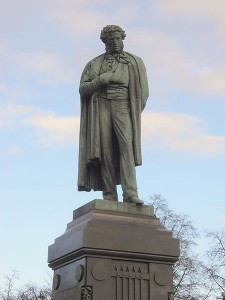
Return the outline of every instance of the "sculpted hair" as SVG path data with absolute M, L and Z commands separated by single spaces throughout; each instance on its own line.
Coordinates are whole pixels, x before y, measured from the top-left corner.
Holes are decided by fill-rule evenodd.
M 124 40 L 126 36 L 126 34 L 124 30 L 120 27 L 116 25 L 108 25 L 104 27 L 101 32 L 100 38 L 105 45 L 107 38 L 107 37 L 110 33 L 115 32 L 120 32 L 122 36 L 123 41 Z

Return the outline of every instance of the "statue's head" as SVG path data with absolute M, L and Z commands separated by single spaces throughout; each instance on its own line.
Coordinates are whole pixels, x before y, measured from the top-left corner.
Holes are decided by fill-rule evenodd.
M 101 32 L 100 39 L 102 40 L 106 47 L 106 51 L 113 53 L 118 53 L 122 51 L 123 49 L 123 40 L 125 39 L 126 35 L 124 30 L 120 27 L 116 25 L 108 25 L 104 27 Z

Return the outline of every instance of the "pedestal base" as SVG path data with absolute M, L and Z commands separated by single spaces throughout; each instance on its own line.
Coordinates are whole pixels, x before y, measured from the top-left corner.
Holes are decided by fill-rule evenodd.
M 167 300 L 172 291 L 172 266 L 179 258 L 179 240 L 172 238 L 171 232 L 161 226 L 159 220 L 155 217 L 151 206 L 137 206 L 132 204 L 101 200 L 95 200 L 74 211 L 73 221 L 67 225 L 67 230 L 63 235 L 56 239 L 54 244 L 49 247 L 48 265 L 54 270 L 53 289 L 53 296 L 54 300 L 139 300 Z

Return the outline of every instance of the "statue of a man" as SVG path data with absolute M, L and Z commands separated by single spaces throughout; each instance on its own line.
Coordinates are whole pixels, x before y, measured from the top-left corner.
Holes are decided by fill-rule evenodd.
M 123 192 L 123 201 L 128 203 L 143 204 L 143 201 L 138 198 L 135 167 L 142 164 L 141 151 L 141 142 L 140 138 L 141 130 L 141 113 L 145 106 L 149 95 L 147 78 L 145 66 L 140 58 L 123 50 L 123 41 L 126 35 L 123 29 L 115 25 L 107 25 L 101 32 L 101 39 L 105 45 L 106 52 L 88 62 L 82 74 L 80 83 L 81 107 L 79 158 L 78 191 L 85 191 L 95 190 L 102 191 L 104 200 L 118 201 L 116 185 L 121 184 Z

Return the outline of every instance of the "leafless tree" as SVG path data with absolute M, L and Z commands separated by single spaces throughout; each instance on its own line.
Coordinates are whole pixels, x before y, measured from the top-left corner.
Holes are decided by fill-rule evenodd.
M 173 266 L 174 292 L 174 300 L 185 300 L 196 299 L 204 300 L 225 299 L 225 229 L 218 231 L 207 231 L 206 237 L 210 240 L 209 248 L 205 255 L 197 255 L 195 249 L 196 241 L 199 236 L 198 230 L 193 224 L 189 216 L 176 213 L 168 207 L 167 201 L 160 195 L 153 195 L 150 199 L 148 204 L 153 205 L 156 216 L 160 219 L 161 224 L 167 229 L 172 231 L 174 237 L 180 239 L 180 256 L 179 261 Z M 52 294 L 51 289 L 52 279 L 50 275 L 45 285 L 40 287 L 31 282 L 16 290 L 15 283 L 19 276 L 17 271 L 13 271 L 10 276 L 5 276 L 4 288 L 0 288 L 0 300 L 52 300 Z M 220 298 L 221 292 L 223 293 Z
M 17 295 L 17 299 L 15 300 L 51 300 L 52 298 L 51 288 L 46 286 L 44 286 L 40 287 L 31 282 L 27 284 L 23 287 L 24 288 L 19 289 Z
M 15 280 L 18 279 L 18 272 L 15 271 L 14 270 L 10 276 L 5 276 L 5 280 L 3 289 L 1 290 L 0 288 L 0 300 L 52 300 L 51 283 L 52 279 L 46 280 L 44 285 L 40 287 L 32 282 L 30 282 L 26 284 L 21 288 L 16 288 Z
M 15 281 L 19 278 L 19 274 L 18 271 L 14 270 L 13 270 L 11 274 L 12 275 L 4 275 L 4 286 L 2 290 L 0 290 L 0 299 L 3 300 L 14 300 L 15 298 Z
M 208 230 L 206 234 L 206 236 L 209 240 L 209 249 L 206 253 L 207 259 L 207 265 L 206 269 L 209 277 L 210 279 L 214 284 L 215 288 L 216 288 L 224 293 L 225 293 L 225 228 L 224 228 L 220 231 L 213 231 Z
M 149 204 L 154 206 L 155 215 L 159 218 L 162 225 L 167 229 L 172 231 L 174 237 L 179 238 L 180 242 L 180 257 L 178 262 L 174 265 L 173 270 L 174 296 L 174 300 L 190 300 L 193 296 L 198 297 L 203 300 L 206 299 L 213 299 L 212 296 L 214 291 L 213 286 L 207 278 L 204 264 L 199 256 L 195 252 L 196 240 L 199 235 L 197 228 L 193 224 L 189 216 L 176 213 L 168 207 L 167 201 L 160 195 L 154 195 L 150 198 L 150 202 Z

